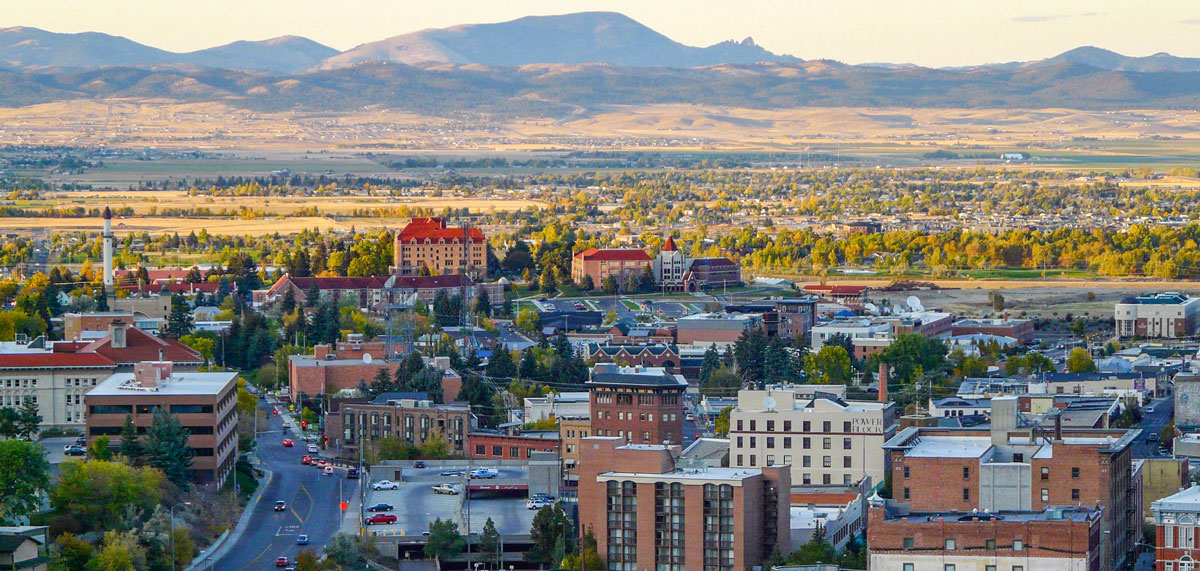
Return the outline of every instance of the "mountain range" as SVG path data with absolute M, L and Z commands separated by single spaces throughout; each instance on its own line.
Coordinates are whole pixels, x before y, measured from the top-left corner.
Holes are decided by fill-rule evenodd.
M 186 53 L 171 52 L 103 33 L 62 34 L 26 27 L 0 28 L 0 106 L 11 106 L 78 98 L 166 98 L 184 101 L 219 101 L 260 110 L 294 109 L 341 110 L 376 105 L 424 111 L 476 110 L 557 113 L 589 106 L 623 103 L 690 103 L 767 108 L 808 106 L 1025 107 L 1107 108 L 1112 107 L 1194 108 L 1200 105 L 1200 59 L 1159 54 L 1135 58 L 1094 47 L 1081 47 L 1047 59 L 943 69 L 887 64 L 854 65 L 775 54 L 747 39 L 699 47 L 683 45 L 619 13 L 587 12 L 420 31 L 362 44 L 343 53 L 303 37 L 287 36 L 261 41 L 242 41 Z

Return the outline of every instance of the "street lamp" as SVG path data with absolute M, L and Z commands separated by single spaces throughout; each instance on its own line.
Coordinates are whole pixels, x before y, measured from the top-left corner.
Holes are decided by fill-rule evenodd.
M 173 571 L 177 568 L 175 559 L 176 559 L 174 536 L 174 510 L 178 505 L 178 504 L 170 506 L 169 511 L 169 517 L 170 541 L 172 565 L 172 569 Z M 183 505 L 187 506 L 191 506 L 192 502 L 183 502 Z

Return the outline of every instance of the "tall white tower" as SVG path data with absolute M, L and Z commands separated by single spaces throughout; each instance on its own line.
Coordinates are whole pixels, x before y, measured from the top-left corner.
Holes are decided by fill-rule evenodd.
M 112 214 L 110 209 L 107 205 L 103 213 L 103 282 L 107 291 L 112 292 L 113 280 L 113 237 L 111 220 Z

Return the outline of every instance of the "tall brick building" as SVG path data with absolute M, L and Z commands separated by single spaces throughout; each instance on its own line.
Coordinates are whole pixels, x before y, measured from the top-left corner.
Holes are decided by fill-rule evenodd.
M 588 437 L 580 441 L 579 504 L 592 507 L 581 511 L 581 526 L 592 531 L 598 543 L 598 550 L 611 569 L 632 570 L 653 569 L 673 571 L 695 570 L 748 571 L 763 564 L 773 552 L 790 553 L 789 504 L 790 476 L 787 466 L 752 469 L 677 467 L 675 463 L 681 452 L 678 446 L 627 444 L 617 437 Z
M 610 276 L 617 280 L 618 287 L 624 290 L 629 276 L 639 277 L 653 265 L 649 255 L 643 250 L 635 248 L 623 249 L 604 249 L 590 248 L 573 255 L 571 280 L 576 284 L 583 283 L 585 276 L 590 276 L 595 287 L 600 289 L 604 279 Z
M 893 498 L 917 512 L 1038 511 L 1061 505 L 1103 506 L 1103 530 L 1107 538 L 1102 561 L 1113 566 L 1131 551 L 1140 534 L 1142 520 L 1139 495 L 1140 485 L 1132 476 L 1132 446 L 1142 431 L 1132 430 L 1041 428 L 1020 426 L 1016 397 L 993 398 L 991 430 L 908 427 L 898 433 L 883 446 L 889 456 Z
M 1197 569 L 1197 563 L 1200 559 L 1200 487 L 1192 487 L 1167 497 L 1153 502 L 1151 507 L 1156 527 L 1155 549 L 1156 553 L 1156 571 L 1189 571 Z
M 488 244 L 485 236 L 478 228 L 449 227 L 444 218 L 414 218 L 396 235 L 394 243 L 394 269 L 398 275 L 418 275 L 422 266 L 427 266 L 433 274 L 466 274 L 478 279 L 487 278 L 487 256 Z
M 615 364 L 597 364 L 592 368 L 587 385 L 590 391 L 591 429 L 593 435 L 618 437 L 633 443 L 647 444 L 668 442 L 679 445 L 682 441 L 683 395 L 688 383 L 682 376 L 668 373 L 663 368 L 621 367 Z

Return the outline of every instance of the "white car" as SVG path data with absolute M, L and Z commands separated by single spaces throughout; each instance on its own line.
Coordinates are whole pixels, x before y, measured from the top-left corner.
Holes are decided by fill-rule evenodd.
M 493 479 L 498 477 L 498 471 L 492 468 L 476 468 L 470 472 L 469 477 L 473 479 Z
M 381 490 L 398 490 L 399 484 L 396 482 L 388 480 L 382 480 L 372 484 L 372 490 L 378 491 Z
M 526 501 L 526 505 L 527 509 L 532 510 L 539 510 L 545 507 L 549 507 L 553 505 L 553 501 L 547 499 L 541 498 L 532 498 Z
M 435 494 L 440 494 L 457 495 L 459 492 L 457 488 L 452 484 L 439 484 L 432 487 Z
M 319 453 L 319 449 L 316 445 L 310 444 L 307 448 L 307 452 L 311 454 L 315 454 Z

